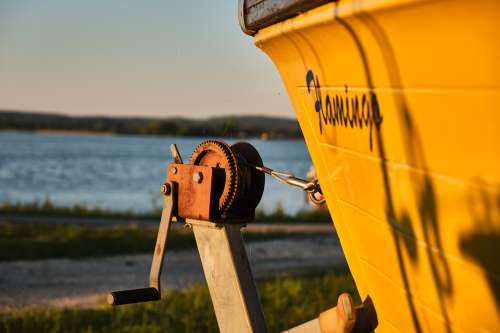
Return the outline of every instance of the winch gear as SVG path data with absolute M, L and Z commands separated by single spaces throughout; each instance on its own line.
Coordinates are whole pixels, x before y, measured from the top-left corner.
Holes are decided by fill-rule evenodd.
M 224 169 L 225 173 L 225 181 L 223 189 L 219 199 L 219 211 L 222 215 L 230 208 L 237 196 L 239 183 L 238 168 L 238 162 L 236 157 L 230 148 L 230 146 L 223 142 L 216 140 L 206 140 L 198 145 L 193 152 L 190 159 L 190 164 L 205 166 Z

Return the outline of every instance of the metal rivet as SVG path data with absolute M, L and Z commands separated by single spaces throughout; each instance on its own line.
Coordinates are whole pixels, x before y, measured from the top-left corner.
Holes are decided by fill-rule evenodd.
M 171 171 L 174 175 L 177 174 L 177 170 L 178 171 L 176 167 L 173 167 Z
M 163 193 L 163 194 L 168 196 L 169 194 L 170 196 L 171 190 L 171 185 L 168 183 L 166 183 L 161 186 L 161 193 Z
M 194 174 L 193 172 L 193 177 L 192 177 L 194 182 L 198 183 L 198 184 L 202 182 L 203 178 L 203 174 L 200 172 L 195 172 Z

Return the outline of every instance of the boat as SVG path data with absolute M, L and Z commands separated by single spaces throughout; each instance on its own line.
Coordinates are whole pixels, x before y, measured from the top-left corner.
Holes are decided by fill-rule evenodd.
M 351 0 L 239 0 L 239 17 L 242 30 L 253 37 L 255 45 L 268 55 L 277 68 L 297 116 L 343 250 L 361 298 L 373 300 L 378 320 L 377 332 L 500 332 L 500 109 L 497 103 L 500 96 L 500 41 L 500 2 L 492 0 Z

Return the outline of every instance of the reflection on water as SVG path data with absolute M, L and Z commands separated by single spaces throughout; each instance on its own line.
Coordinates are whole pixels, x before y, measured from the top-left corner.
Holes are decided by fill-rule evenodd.
M 165 177 L 165 165 L 171 162 L 169 144 L 177 143 L 186 163 L 192 150 L 205 138 L 151 137 L 132 136 L 78 135 L 0 132 L 0 202 L 9 201 L 31 202 L 35 200 L 43 200 L 48 195 L 53 203 L 59 205 L 69 205 L 80 203 L 118 210 L 145 211 L 160 203 L 159 188 Z M 305 176 L 310 165 L 309 154 L 304 142 L 296 140 L 279 140 L 273 141 L 247 140 L 258 149 L 265 164 L 271 168 L 290 171 L 300 176 Z M 295 189 L 288 188 L 268 178 L 264 195 L 259 207 L 269 212 L 281 203 L 286 212 L 293 213 L 306 207 L 303 194 Z M 225 140 L 232 143 L 236 140 Z

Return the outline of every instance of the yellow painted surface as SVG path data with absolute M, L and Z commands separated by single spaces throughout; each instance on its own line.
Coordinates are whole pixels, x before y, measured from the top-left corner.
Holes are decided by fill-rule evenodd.
M 274 62 L 286 87 L 299 121 L 326 197 L 340 240 L 361 296 L 373 298 L 379 321 L 378 332 L 500 332 L 500 68 L 500 0 L 387 1 L 341 1 L 337 4 L 328 4 L 263 30 L 256 35 L 255 42 Z

